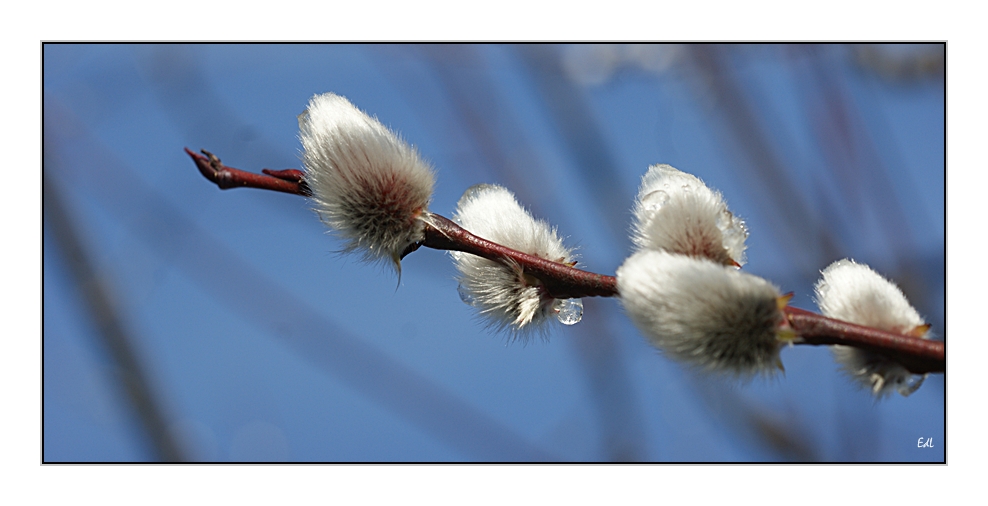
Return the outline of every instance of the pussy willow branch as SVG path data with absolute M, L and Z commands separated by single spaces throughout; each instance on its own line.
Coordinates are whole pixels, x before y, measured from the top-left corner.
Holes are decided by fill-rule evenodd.
M 609 297 L 618 296 L 616 278 L 586 271 L 517 251 L 476 236 L 444 217 L 428 212 L 423 216 L 425 238 L 420 242 L 412 245 L 403 253 L 402 257 L 424 246 L 432 249 L 464 252 L 509 265 L 516 265 L 532 276 L 540 280 L 548 294 L 556 298 Z M 945 372 L 945 348 L 943 342 L 903 335 L 833 319 L 800 308 L 786 307 L 784 311 L 793 330 L 799 335 L 794 344 L 817 345 L 845 345 L 859 348 L 889 357 L 916 374 Z M 202 156 L 186 148 L 186 153 L 194 160 L 202 175 L 222 189 L 245 187 L 277 191 L 304 196 L 312 196 L 302 171 L 291 169 L 277 171 L 264 169 L 262 174 L 248 172 L 226 166 L 214 155 L 204 150 Z

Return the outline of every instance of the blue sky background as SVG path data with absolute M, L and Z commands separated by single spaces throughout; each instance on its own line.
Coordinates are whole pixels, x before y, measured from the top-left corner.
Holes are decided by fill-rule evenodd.
M 630 210 L 640 177 L 651 163 L 668 163 L 696 175 L 721 192 L 750 228 L 747 270 L 796 293 L 793 305 L 814 310 L 811 294 L 820 269 L 845 256 L 867 264 L 899 283 L 940 339 L 945 338 L 945 213 L 944 79 L 942 46 L 838 46 L 190 45 L 49 45 L 44 46 L 44 173 L 59 193 L 98 276 L 107 288 L 167 428 L 185 459 L 212 461 L 609 461 L 944 461 L 944 375 L 932 375 L 915 395 L 876 402 L 839 372 L 827 350 L 809 346 L 783 350 L 786 375 L 742 383 L 701 374 L 668 360 L 647 344 L 613 300 L 587 299 L 582 323 L 553 329 L 548 342 L 514 343 L 486 331 L 457 297 L 453 266 L 445 253 L 423 249 L 405 259 L 401 283 L 382 269 L 333 253 L 340 248 L 299 197 L 255 190 L 221 191 L 200 176 L 182 148 L 209 149 L 230 166 L 247 169 L 299 167 L 296 117 L 313 94 L 336 91 L 401 134 L 437 168 L 439 184 L 430 210 L 449 216 L 464 189 L 482 182 L 506 185 L 537 216 L 556 224 L 590 270 L 612 274 L 629 252 Z M 43 248 L 43 457 L 45 461 L 156 461 L 160 453 L 122 384 L 120 369 L 52 232 L 46 212 Z M 933 438 L 934 448 L 916 448 L 917 438 Z

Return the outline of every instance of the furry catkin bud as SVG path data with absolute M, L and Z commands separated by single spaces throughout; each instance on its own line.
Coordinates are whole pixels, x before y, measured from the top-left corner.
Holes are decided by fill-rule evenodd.
M 423 239 L 423 226 L 419 218 L 427 209 L 433 191 L 434 177 L 432 169 L 423 161 L 415 150 L 377 120 L 360 111 L 345 98 L 331 93 L 313 96 L 299 120 L 306 182 L 312 190 L 315 209 L 321 220 L 346 242 L 345 252 L 360 250 L 367 261 L 391 261 L 396 268 L 400 268 L 399 255 L 411 244 Z
M 726 265 L 743 265 L 745 261 L 745 240 L 748 234 L 745 223 L 729 211 L 721 194 L 710 189 L 699 178 L 663 164 L 651 166 L 642 180 L 634 210 L 635 218 L 633 240 L 639 249 L 660 250 L 707 259 Z
M 553 316 L 559 317 L 559 313 L 569 301 L 555 299 L 549 296 L 539 280 L 525 273 L 520 266 L 503 264 L 461 252 L 451 252 L 458 270 L 461 294 L 464 299 L 479 310 L 479 315 L 492 327 L 499 330 L 510 329 L 517 336 L 525 336 L 532 330 L 547 332 L 547 325 Z M 534 219 L 516 200 L 511 192 L 500 186 L 483 184 L 469 188 L 460 199 L 453 219 L 462 227 L 475 235 L 525 253 L 555 262 L 570 263 L 573 258 L 571 251 L 564 247 L 554 228 L 543 221 Z
M 780 295 L 778 289 L 763 279 L 711 261 L 659 251 L 642 250 L 628 258 L 617 271 L 617 281 L 621 302 L 631 319 L 653 344 L 672 358 L 713 371 L 724 371 L 740 375 L 771 373 L 781 366 L 779 351 L 784 340 L 780 335 L 786 322 L 780 307 Z
M 816 300 L 821 311 L 825 316 L 892 332 L 928 338 L 928 327 L 897 286 L 867 266 L 846 259 L 835 262 L 822 271 L 822 277 L 815 286 Z M 896 390 L 905 397 L 920 387 L 925 377 L 914 375 L 901 365 L 883 355 L 847 346 L 833 346 L 834 358 L 854 380 L 868 388 L 878 397 L 884 397 Z

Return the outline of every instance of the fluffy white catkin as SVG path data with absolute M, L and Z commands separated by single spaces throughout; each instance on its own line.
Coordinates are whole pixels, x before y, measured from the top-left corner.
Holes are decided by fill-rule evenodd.
M 740 375 L 771 373 L 781 368 L 779 351 L 784 340 L 779 336 L 785 320 L 780 307 L 780 295 L 778 289 L 763 279 L 708 260 L 660 251 L 642 250 L 629 257 L 617 271 L 617 282 L 621 303 L 632 320 L 654 345 L 672 358 L 713 371 L 723 371 Z
M 517 266 L 513 267 L 465 253 L 451 252 L 459 273 L 460 290 L 466 301 L 478 309 L 480 317 L 497 330 L 510 329 L 516 337 L 525 337 L 532 331 L 540 331 L 544 334 L 550 321 L 558 312 L 565 301 L 554 299 L 546 293 L 539 280 L 526 274 Z M 500 186 L 483 184 L 470 187 L 461 198 L 453 218 L 462 227 L 475 235 L 525 253 L 561 263 L 570 263 L 574 257 L 571 251 L 564 247 L 554 228 L 543 221 L 534 219 L 516 200 L 512 193 Z
M 305 112 L 299 116 L 300 138 L 302 143 L 305 180 L 312 190 L 315 209 L 321 220 L 346 242 L 345 251 L 361 251 L 365 260 L 391 262 L 400 269 L 399 256 L 406 247 L 423 238 L 423 226 L 419 218 L 429 205 L 434 185 L 434 173 L 415 150 L 377 120 L 356 108 L 344 97 L 331 93 L 313 96 Z
M 667 165 L 652 165 L 643 177 L 634 208 L 633 240 L 639 249 L 661 250 L 708 259 L 726 265 L 743 265 L 745 261 L 745 239 L 749 236 L 744 222 L 729 211 L 721 194 L 709 188 L 698 178 Z
M 928 339 L 928 327 L 897 286 L 877 273 L 868 266 L 846 259 L 835 262 L 822 271 L 822 277 L 815 286 L 817 304 L 824 315 L 833 318 L 897 333 L 919 335 Z M 854 380 L 867 387 L 878 397 L 886 396 L 895 390 L 907 397 L 922 384 L 923 377 L 917 377 L 895 361 L 878 354 L 847 346 L 833 346 L 835 359 Z

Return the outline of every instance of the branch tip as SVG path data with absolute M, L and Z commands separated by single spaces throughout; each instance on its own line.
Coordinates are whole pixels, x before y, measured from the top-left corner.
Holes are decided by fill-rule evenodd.
M 304 173 L 296 169 L 288 169 L 277 171 L 269 169 L 264 169 L 262 174 L 248 172 L 226 166 L 221 161 L 216 155 L 204 149 L 201 150 L 202 155 L 196 153 L 185 147 L 184 151 L 192 158 L 201 174 L 207 179 L 215 184 L 221 189 L 227 189 L 241 187 L 246 187 L 270 190 L 299 195 L 308 197 L 312 195 L 311 189 L 304 180 Z

